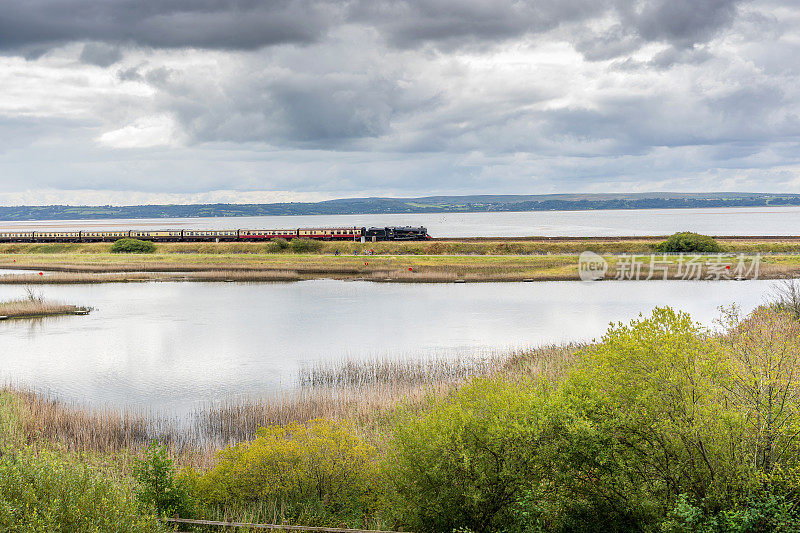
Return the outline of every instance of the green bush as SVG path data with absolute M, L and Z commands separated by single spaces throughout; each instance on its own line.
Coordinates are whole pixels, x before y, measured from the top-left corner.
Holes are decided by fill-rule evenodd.
M 721 512 L 709 513 L 701 506 L 690 502 L 686 494 L 680 494 L 675 505 L 659 528 L 662 533 L 736 533 L 779 532 L 794 533 L 800 530 L 800 512 L 796 501 L 783 495 L 776 495 L 767 490 L 766 492 L 750 497 L 733 509 L 729 509 Z
M 177 515 L 183 518 L 188 518 L 192 516 L 192 507 L 187 487 L 182 481 L 177 478 L 175 469 L 172 461 L 168 455 L 166 447 L 153 442 L 148 449 L 144 459 L 136 459 L 134 466 L 134 476 L 140 484 L 140 488 L 136 494 L 138 499 L 143 503 L 156 509 L 164 516 L 172 516 Z
M 690 232 L 680 232 L 672 235 L 665 241 L 657 244 L 655 248 L 657 252 L 668 253 L 689 253 L 693 252 L 706 253 L 717 253 L 722 251 L 722 247 L 712 237 Z
M 290 520 L 303 524 L 334 525 L 346 523 L 358 528 L 366 525 L 365 520 L 375 513 L 379 497 L 382 492 L 377 459 L 377 450 L 357 436 L 347 424 L 317 418 L 306 425 L 296 423 L 281 427 L 274 426 L 258 429 L 255 440 L 233 446 L 219 452 L 219 463 L 197 482 L 199 493 L 207 503 L 234 506 L 250 503 L 272 505 L 276 512 Z
M 127 238 L 123 238 L 114 242 L 110 251 L 113 253 L 152 253 L 155 251 L 156 247 L 153 242 Z
M 291 248 L 294 253 L 306 253 L 319 251 L 323 246 L 321 241 L 304 238 L 293 238 L 290 244 Z
M 140 507 L 129 492 L 109 479 L 94 472 L 86 465 L 73 463 L 49 453 L 19 449 L 15 452 L 5 453 L 0 460 L 0 530 L 9 533 L 73 533 L 111 531 L 122 533 L 165 531 L 155 519 L 152 508 Z
M 290 245 L 289 243 L 290 242 L 283 238 L 273 238 L 275 239 L 271 239 L 271 241 L 277 249 L 278 250 L 280 251 L 288 249 Z
M 520 385 L 500 379 L 478 379 L 422 415 L 412 413 L 398 426 L 391 444 L 394 450 L 389 459 L 397 489 L 399 500 L 395 507 L 398 523 L 415 531 L 442 532 L 449 533 L 457 529 L 476 531 L 499 531 L 508 528 L 513 521 L 512 512 L 515 504 L 537 477 L 537 469 L 545 462 L 540 454 L 549 410 L 546 400 Z

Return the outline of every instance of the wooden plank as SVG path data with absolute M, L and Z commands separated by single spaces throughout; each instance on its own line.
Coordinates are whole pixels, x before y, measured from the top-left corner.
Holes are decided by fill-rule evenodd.
M 255 529 L 282 530 L 287 531 L 304 531 L 328 533 L 398 533 L 387 531 L 354 529 L 342 528 L 335 528 L 312 526 L 265 524 L 260 524 L 203 520 L 172 518 L 162 518 L 162 521 L 167 522 L 197 525 L 203 525 L 229 527 L 241 527 Z

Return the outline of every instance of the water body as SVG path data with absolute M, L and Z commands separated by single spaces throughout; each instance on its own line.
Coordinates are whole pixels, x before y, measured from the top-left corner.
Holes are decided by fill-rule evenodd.
M 228 283 L 171 283 L 73 285 L 41 287 L 46 298 L 96 308 L 90 315 L 0 322 L 0 379 L 51 392 L 63 399 L 97 405 L 128 406 L 174 414 L 188 412 L 211 401 L 243 395 L 266 394 L 295 387 L 300 365 L 355 359 L 390 357 L 473 357 L 490 352 L 565 341 L 588 340 L 601 336 L 611 321 L 626 321 L 659 305 L 670 305 L 690 312 L 696 320 L 711 326 L 719 306 L 737 302 L 746 312 L 761 303 L 773 284 L 767 281 L 695 282 L 691 281 L 491 283 L 461 284 L 383 284 L 322 280 L 291 283 L 232 284 Z M 24 296 L 24 287 L 0 285 L 0 301 Z
M 679 231 L 691 231 L 715 235 L 800 235 L 800 207 L 756 208 L 722 208 L 516 212 L 482 213 L 335 215 L 211 218 L 57 221 L 0 222 L 0 231 L 21 230 L 40 228 L 63 230 L 78 228 L 105 230 L 120 229 L 177 229 L 198 228 L 221 229 L 322 227 L 335 226 L 377 226 L 400 225 L 425 226 L 433 237 L 514 236 L 585 236 L 667 235 Z

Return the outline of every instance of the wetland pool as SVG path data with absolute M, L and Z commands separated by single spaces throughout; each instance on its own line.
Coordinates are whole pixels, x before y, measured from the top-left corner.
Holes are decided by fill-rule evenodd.
M 91 315 L 0 321 L 0 380 L 54 394 L 65 401 L 149 410 L 161 413 L 186 413 L 209 403 L 239 396 L 269 394 L 298 387 L 298 371 L 305 365 L 363 359 L 404 358 L 474 357 L 550 343 L 590 340 L 602 336 L 611 321 L 626 321 L 665 304 L 691 313 L 694 319 L 711 327 L 719 306 L 736 303 L 746 312 L 765 301 L 775 283 L 771 281 L 638 281 L 430 284 L 404 284 L 314 280 L 288 283 L 121 283 L 37 286 L 47 299 L 94 308 Z M 0 301 L 25 297 L 24 286 L 0 284 Z

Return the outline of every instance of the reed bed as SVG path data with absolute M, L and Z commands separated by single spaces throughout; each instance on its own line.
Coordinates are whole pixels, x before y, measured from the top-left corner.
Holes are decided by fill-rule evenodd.
M 378 427 L 401 405 L 407 407 L 420 404 L 428 397 L 441 395 L 452 389 L 452 384 L 437 383 L 426 387 L 388 384 L 366 388 L 328 387 L 310 388 L 289 392 L 266 398 L 244 398 L 227 400 L 197 411 L 194 420 L 195 434 L 199 442 L 212 443 L 216 447 L 253 438 L 258 428 L 276 425 L 284 425 L 295 422 L 304 423 L 317 418 L 347 419 L 359 427 L 372 428 Z
M 501 367 L 504 358 L 497 356 L 480 356 L 468 359 L 460 357 L 450 358 L 404 359 L 376 359 L 364 361 L 346 361 L 338 363 L 321 363 L 311 366 L 302 367 L 298 374 L 298 380 L 301 387 L 338 387 L 361 388 L 387 384 L 400 385 L 428 385 L 440 383 L 460 382 L 477 375 L 484 375 L 492 373 Z
M 179 278 L 184 280 L 201 281 L 229 281 L 246 282 L 250 281 L 254 282 L 261 281 L 295 281 L 301 279 L 300 275 L 297 271 L 289 270 L 214 270 L 210 271 L 196 272 L 187 273 Z
M 140 282 L 153 280 L 157 276 L 140 273 L 108 273 L 100 274 L 81 272 L 56 272 L 45 275 L 38 275 L 37 273 L 8 275 L 0 277 L 0 284 L 26 285 L 71 284 L 102 283 L 136 281 Z
M 545 345 L 532 350 L 520 350 L 510 352 L 502 361 L 501 365 L 496 371 L 512 376 L 542 376 L 551 381 L 556 381 L 564 376 L 575 363 L 579 352 L 588 346 L 588 343 L 567 343 Z
M 178 271 L 166 272 L 105 272 L 101 271 L 89 272 L 56 272 L 43 276 L 36 274 L 22 274 L 8 275 L 0 277 L 0 284 L 38 285 L 53 284 L 119 283 L 124 282 L 173 281 L 239 281 L 243 282 L 272 281 L 295 281 L 302 278 L 297 271 L 287 270 L 224 270 L 216 269 L 198 271 L 182 272 Z
M 337 365 L 323 364 L 299 370 L 300 387 L 269 396 L 235 398 L 200 407 L 185 418 L 167 417 L 143 410 L 96 408 L 62 402 L 52 396 L 8 385 L 0 389 L 0 423 L 4 413 L 13 412 L 22 438 L 30 444 L 56 445 L 79 453 L 100 452 L 104 453 L 127 452 L 138 453 L 153 440 L 167 444 L 181 463 L 204 467 L 213 464 L 216 451 L 227 445 L 252 439 L 259 427 L 307 422 L 316 418 L 343 419 L 350 421 L 370 438 L 382 438 L 401 408 L 403 412 L 422 410 L 432 401 L 445 396 L 473 377 L 502 373 L 512 379 L 525 379 L 535 375 L 561 376 L 573 363 L 582 345 L 570 343 L 508 353 L 493 353 L 471 359 L 390 360 L 344 361 Z M 14 406 L 9 412 L 8 401 Z
M 13 318 L 34 317 L 82 313 L 87 312 L 86 308 L 76 306 L 57 302 L 50 302 L 39 299 L 21 299 L 12 301 L 0 302 L 0 317 Z
M 120 410 L 109 408 L 93 408 L 65 403 L 47 394 L 10 386 L 5 386 L 0 392 L 9 395 L 13 398 L 16 416 L 22 436 L 29 443 L 44 442 L 57 444 L 70 450 L 82 452 L 95 451 L 114 452 L 131 449 L 148 443 L 154 439 L 173 444 L 187 445 L 187 443 L 168 420 L 145 412 L 139 412 L 128 409 Z

